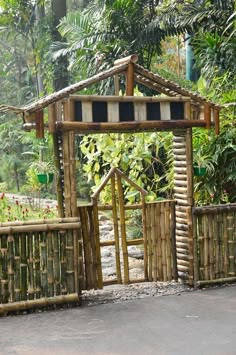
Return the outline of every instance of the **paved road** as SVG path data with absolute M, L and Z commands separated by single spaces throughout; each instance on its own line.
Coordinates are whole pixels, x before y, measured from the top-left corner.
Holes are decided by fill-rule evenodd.
M 184 355 L 205 354 L 236 354 L 236 286 L 186 293 L 177 296 L 153 297 L 132 301 L 113 304 L 108 304 L 89 307 L 83 307 L 65 310 L 3 318 L 0 319 L 0 354 L 67 354 L 80 354 L 118 355 L 178 354 Z

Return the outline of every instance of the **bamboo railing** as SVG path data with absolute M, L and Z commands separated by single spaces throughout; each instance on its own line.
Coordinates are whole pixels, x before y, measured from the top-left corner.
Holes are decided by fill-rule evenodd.
M 194 276 L 195 286 L 199 286 L 207 284 L 212 284 L 232 281 L 236 282 L 236 204 L 231 204 L 227 205 L 223 205 L 202 207 L 193 208 L 193 225 L 194 247 Z
M 39 307 L 66 302 L 78 301 L 80 291 L 78 283 L 78 275 L 80 274 L 78 269 L 79 261 L 75 251 L 79 249 L 74 247 L 78 239 L 78 232 L 80 228 L 79 218 L 71 218 L 59 219 L 51 220 L 42 220 L 22 222 L 2 223 L 0 229 L 0 313 L 10 311 L 15 311 L 30 308 Z

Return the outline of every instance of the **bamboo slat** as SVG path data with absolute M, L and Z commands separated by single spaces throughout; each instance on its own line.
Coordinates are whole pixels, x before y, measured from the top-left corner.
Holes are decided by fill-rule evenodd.
M 112 203 L 112 207 L 113 205 L 112 212 L 113 217 L 114 235 L 115 252 L 116 262 L 116 269 L 117 281 L 118 283 L 122 283 L 121 269 L 120 260 L 120 251 L 119 238 L 118 219 L 117 209 L 116 202 L 116 197 L 115 182 L 115 178 L 113 175 L 111 178 Z
M 120 216 L 120 227 L 121 231 L 122 249 L 123 253 L 124 271 L 124 284 L 128 284 L 129 282 L 129 271 L 128 254 L 126 238 L 126 234 L 125 217 L 124 201 L 122 185 L 121 179 L 120 175 L 117 175 L 118 198 L 119 202 Z

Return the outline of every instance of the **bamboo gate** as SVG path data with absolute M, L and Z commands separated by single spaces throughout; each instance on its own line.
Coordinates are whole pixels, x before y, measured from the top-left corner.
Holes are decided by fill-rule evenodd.
M 77 203 L 75 152 L 75 134 L 82 134 L 120 132 L 135 132 L 169 130 L 173 131 L 174 171 L 174 202 L 166 202 L 154 204 L 147 204 L 142 196 L 142 204 L 144 231 L 143 245 L 145 252 L 144 279 L 153 280 L 175 277 L 175 257 L 177 262 L 178 275 L 192 285 L 197 278 L 196 266 L 197 248 L 193 242 L 197 239 L 195 229 L 197 211 L 193 216 L 193 184 L 192 127 L 200 127 L 209 129 L 214 125 L 215 133 L 219 134 L 219 106 L 192 92 L 145 69 L 137 64 L 138 56 L 132 55 L 116 61 L 113 67 L 87 79 L 40 99 L 36 102 L 20 108 L 0 106 L 0 111 L 12 110 L 23 115 L 23 129 L 28 130 L 36 130 L 36 138 L 43 138 L 46 128 L 53 137 L 55 164 L 59 172 L 57 183 L 57 193 L 59 218 L 80 218 L 81 227 L 77 222 L 76 233 L 68 230 L 66 234 L 68 259 L 67 280 L 73 274 L 74 286 L 67 289 L 65 296 L 63 287 L 58 291 L 55 285 L 53 294 L 51 284 L 51 271 L 49 272 L 47 282 L 51 290 L 49 295 L 40 294 L 43 303 L 48 302 L 44 297 L 64 297 L 80 293 L 83 288 L 102 287 L 103 283 L 99 259 L 99 249 L 103 246 L 99 240 L 98 211 L 100 207 L 95 195 L 91 205 L 78 208 Z M 18 255 L 18 241 L 22 239 L 23 260 L 25 256 L 25 237 L 27 241 L 28 268 L 34 268 L 35 281 L 38 265 L 37 250 L 32 264 L 32 237 L 34 246 L 38 245 L 38 236 L 32 224 L 30 233 L 19 239 L 14 227 L 9 226 L 9 233 L 1 236 L 1 260 L 2 264 L 0 272 L 2 297 L 5 301 L 8 292 L 8 302 L 14 302 L 18 299 L 14 293 L 19 285 L 13 286 L 11 275 L 18 275 L 20 271 L 14 269 Z M 75 93 L 110 77 L 114 77 L 115 96 L 97 96 L 75 95 Z M 125 223 L 121 223 L 121 241 L 124 263 L 124 273 L 121 277 L 125 283 L 130 282 L 127 261 L 127 246 L 130 242 L 125 239 Z M 135 82 L 164 95 L 155 97 L 133 97 Z M 119 96 L 119 75 L 126 75 L 126 96 Z M 124 222 L 124 212 L 128 207 L 123 204 L 121 190 L 118 195 L 120 218 Z M 48 251 L 52 250 L 50 235 L 55 233 L 50 224 L 48 229 L 39 239 L 48 234 Z M 117 254 L 117 279 L 121 281 L 118 252 L 118 240 L 115 236 L 114 244 Z M 38 295 L 34 292 L 34 300 L 27 299 L 31 293 L 27 291 L 27 298 L 22 302 L 36 302 Z M 43 271 L 43 262 L 40 261 L 41 282 L 45 277 Z M 52 258 L 51 253 L 48 257 L 48 265 L 50 265 Z M 64 275 L 63 262 L 61 262 L 61 275 Z M 116 213 L 113 206 L 112 211 L 116 220 Z M 173 248 L 175 238 L 176 255 Z M 120 177 L 119 172 L 117 180 L 119 186 Z M 164 250 L 169 251 L 164 258 Z M 160 268 L 161 260 L 166 258 Z M 172 263 L 172 269 L 166 269 Z M 48 113 L 45 119 L 44 110 Z M 42 247 L 42 258 L 45 253 Z M 70 254 L 73 260 L 68 260 Z M 205 270 L 205 277 L 209 276 Z M 25 265 L 24 259 L 21 265 Z M 21 267 L 23 274 L 25 269 Z M 116 231 L 116 221 L 114 227 Z M 72 263 L 74 268 L 72 273 Z
M 84 248 L 84 278 L 85 282 L 84 286 L 86 289 L 97 288 L 101 288 L 105 285 L 116 283 L 120 284 L 122 283 L 126 284 L 145 281 L 166 281 L 177 280 L 177 274 L 175 236 L 175 201 L 169 200 L 159 202 L 149 203 L 145 202 L 145 196 L 147 192 L 134 183 L 117 168 L 112 168 L 97 191 L 92 196 L 92 203 L 88 205 L 78 207 L 81 223 L 83 244 Z M 143 262 L 144 273 L 142 279 L 130 279 L 129 272 L 129 259 L 128 246 L 138 245 L 143 248 L 144 255 Z M 103 280 L 100 248 L 114 245 L 116 264 L 116 278 L 108 281 Z M 142 224 L 143 234 L 142 238 L 134 239 L 127 239 L 126 212 L 138 209 L 142 211 Z M 101 241 L 99 237 L 99 211 L 111 211 L 114 230 L 114 238 L 110 240 Z M 125 204 L 124 193 L 122 186 L 122 180 L 129 183 L 140 192 L 141 198 L 141 203 L 137 204 Z M 112 205 L 99 205 L 99 193 L 110 183 L 111 187 L 112 199 Z M 121 267 L 121 256 L 122 258 L 123 267 Z

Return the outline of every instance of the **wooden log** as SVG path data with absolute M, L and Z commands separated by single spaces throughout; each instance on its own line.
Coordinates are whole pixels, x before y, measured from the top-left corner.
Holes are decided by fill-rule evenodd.
M 56 129 L 63 132 L 70 131 L 74 131 L 78 133 L 103 133 L 109 132 L 120 133 L 130 131 L 130 132 L 143 131 L 150 131 L 158 129 L 163 130 L 173 130 L 179 128 L 201 127 L 205 127 L 205 122 L 201 121 L 187 120 L 170 120 L 166 121 L 164 120 L 162 121 L 153 121 L 125 122 L 112 123 L 106 122 L 99 123 L 79 122 L 56 122 Z
M 63 295 L 57 296 L 50 298 L 40 298 L 40 299 L 24 301 L 11 303 L 4 304 L 0 304 L 0 313 L 2 314 L 13 311 L 19 311 L 34 308 L 39 308 L 49 306 L 56 304 L 70 303 L 73 302 L 79 302 L 79 298 L 77 294 L 71 294 L 69 295 Z

